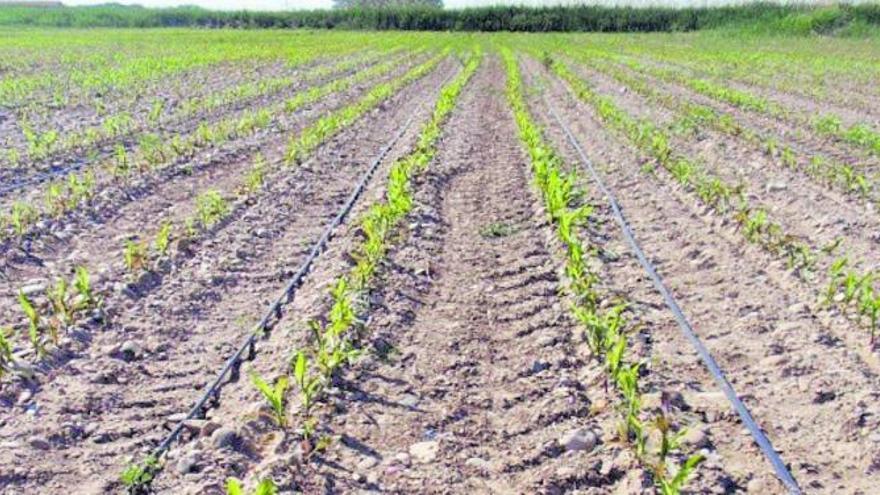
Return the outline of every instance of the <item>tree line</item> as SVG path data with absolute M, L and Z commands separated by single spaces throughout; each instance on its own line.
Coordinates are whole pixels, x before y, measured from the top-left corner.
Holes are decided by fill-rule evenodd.
M 294 28 L 389 30 L 478 31 L 529 31 L 534 32 L 569 31 L 620 32 L 684 31 L 740 25 L 751 26 L 767 26 L 771 31 L 781 27 L 798 34 L 831 32 L 854 23 L 870 26 L 880 26 L 880 4 L 841 5 L 820 7 L 812 7 L 801 4 L 784 5 L 763 3 L 709 8 L 621 7 L 607 7 L 592 5 L 535 7 L 501 6 L 458 9 L 437 8 L 441 0 L 365 0 L 393 2 L 392 6 L 374 6 L 277 12 L 239 11 L 214 11 L 193 7 L 151 9 L 117 5 L 48 8 L 0 7 L 0 25 L 23 25 L 69 27 L 177 27 Z M 352 0 L 337 0 L 342 7 Z

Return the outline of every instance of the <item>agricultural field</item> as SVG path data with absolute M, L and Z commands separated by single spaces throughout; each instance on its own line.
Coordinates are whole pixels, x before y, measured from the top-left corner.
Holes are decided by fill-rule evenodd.
M 2 27 L 0 47 L 0 494 L 43 493 L 562 493 L 607 494 L 800 493 L 869 495 L 880 485 L 880 284 L 880 38 L 771 36 L 729 30 L 666 34 L 511 34 L 202 29 L 47 29 Z

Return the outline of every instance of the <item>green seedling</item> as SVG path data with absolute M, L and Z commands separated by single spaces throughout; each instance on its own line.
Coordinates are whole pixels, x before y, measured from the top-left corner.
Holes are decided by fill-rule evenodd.
M 228 204 L 219 191 L 215 190 L 209 190 L 199 195 L 196 199 L 196 208 L 198 220 L 204 228 L 210 228 L 229 214 L 230 208 Z
M 158 231 L 154 240 L 154 249 L 159 256 L 165 256 L 168 252 L 170 245 L 171 239 L 172 225 L 170 221 L 165 221 L 163 223 Z
M 695 470 L 697 466 L 706 459 L 702 454 L 694 454 L 687 458 L 684 464 L 680 466 L 678 472 L 670 479 L 666 477 L 656 477 L 656 483 L 660 491 L 661 495 L 679 495 L 682 488 Z
M 255 372 L 251 372 L 250 377 L 253 384 L 263 396 L 269 404 L 272 409 L 276 422 L 280 428 L 285 428 L 287 424 L 285 397 L 285 393 L 289 384 L 288 378 L 284 376 L 278 378 L 273 387 L 266 382 Z
M 135 464 L 128 465 L 123 471 L 120 476 L 120 480 L 124 486 L 128 489 L 129 493 L 140 493 L 144 492 L 148 484 L 153 480 L 155 473 L 159 466 L 158 460 L 155 457 L 151 456 L 145 460 L 143 465 Z
M 72 323 L 74 308 L 70 305 L 68 297 L 68 283 L 64 278 L 60 278 L 53 287 L 52 285 L 47 291 L 47 296 L 53 312 L 53 317 L 50 321 L 49 328 L 52 340 L 57 346 L 59 333 L 60 329 Z
M 124 249 L 124 259 L 125 265 L 129 272 L 135 273 L 146 268 L 147 260 L 147 249 L 144 243 L 134 241 L 130 239 L 126 241 Z
M 13 348 L 10 339 L 12 333 L 10 329 L 0 328 L 0 379 L 2 379 L 5 375 L 9 373 L 14 363 L 14 357 L 12 352 Z
M 271 479 L 266 479 L 259 482 L 253 494 L 254 495 L 274 495 L 277 493 L 277 489 L 274 483 Z M 227 495 L 246 495 L 241 481 L 235 478 L 228 478 L 226 486 L 226 491 Z
M 41 327 L 41 318 L 35 306 L 29 298 L 25 295 L 23 291 L 19 291 L 18 296 L 18 302 L 28 321 L 28 327 L 29 339 L 37 354 L 42 355 L 46 352 L 40 339 Z
M 97 305 L 97 300 L 92 287 L 89 273 L 86 267 L 82 266 L 78 266 L 75 271 L 74 284 L 74 288 L 79 297 L 80 301 L 78 305 L 75 309 L 82 310 Z
M 302 404 L 303 416 L 307 419 L 311 417 L 311 409 L 313 406 L 313 402 L 322 387 L 322 383 L 320 378 L 316 376 L 312 376 L 309 370 L 308 358 L 304 352 L 300 351 L 295 356 L 292 364 L 294 380 L 299 388 L 300 399 Z

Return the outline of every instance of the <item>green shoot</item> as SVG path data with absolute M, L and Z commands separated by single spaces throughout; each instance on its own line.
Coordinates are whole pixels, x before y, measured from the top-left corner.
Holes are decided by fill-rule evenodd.
M 38 313 L 36 308 L 29 298 L 25 295 L 23 291 L 19 291 L 18 296 L 18 301 L 21 308 L 28 320 L 29 328 L 29 336 L 31 344 L 39 355 L 43 355 L 45 351 L 44 347 L 40 339 L 41 318 Z
M 288 378 L 284 376 L 278 378 L 273 388 L 267 383 L 255 372 L 251 372 L 250 377 L 253 384 L 263 396 L 269 404 L 273 411 L 274 417 L 279 427 L 284 428 L 287 424 L 285 400 L 284 396 L 288 386 Z

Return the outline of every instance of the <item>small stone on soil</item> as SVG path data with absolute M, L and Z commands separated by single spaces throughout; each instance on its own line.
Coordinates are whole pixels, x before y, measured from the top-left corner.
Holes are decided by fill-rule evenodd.
M 599 441 L 599 440 L 594 432 L 584 429 L 576 429 L 568 432 L 558 439 L 559 443 L 569 451 L 589 451 L 596 447 Z
M 435 441 L 426 441 L 414 444 L 409 447 L 409 453 L 416 462 L 421 463 L 428 463 L 432 462 L 436 459 L 439 449 L 439 442 Z
M 240 440 L 239 436 L 234 430 L 224 427 L 219 428 L 211 434 L 211 441 L 213 446 L 218 449 L 227 448 L 236 449 Z

